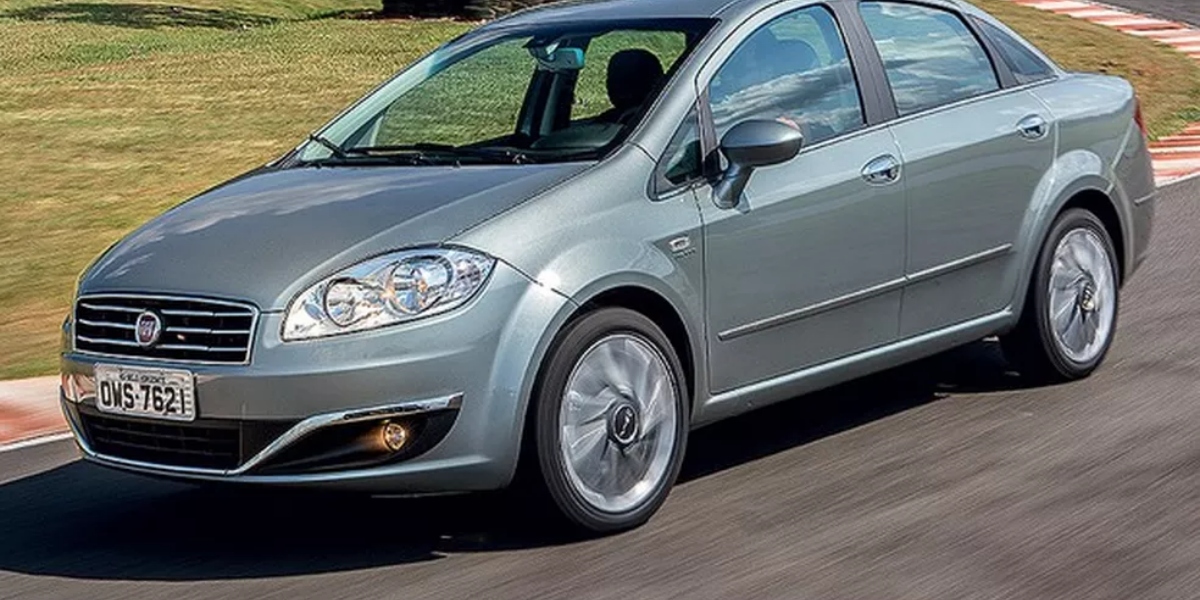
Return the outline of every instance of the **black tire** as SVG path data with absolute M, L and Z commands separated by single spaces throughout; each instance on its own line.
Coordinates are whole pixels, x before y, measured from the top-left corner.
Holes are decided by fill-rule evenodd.
M 690 422 L 690 404 L 681 363 L 668 338 L 654 322 L 639 313 L 621 308 L 605 308 L 587 314 L 570 323 L 559 335 L 540 374 L 534 393 L 530 425 L 534 436 L 529 448 L 536 457 L 541 490 L 570 524 L 590 533 L 610 533 L 630 529 L 644 524 L 664 503 L 677 478 L 685 452 Z M 589 503 L 571 481 L 565 459 L 560 451 L 561 429 L 559 417 L 569 379 L 576 365 L 593 345 L 612 336 L 621 334 L 635 337 L 652 345 L 669 368 L 676 405 L 675 441 L 666 471 L 650 494 L 636 506 L 620 512 L 606 512 Z
M 1063 212 L 1056 220 L 1040 250 L 1039 256 L 1031 281 L 1021 319 L 1014 330 L 999 339 L 1007 360 L 1026 378 L 1043 383 L 1056 383 L 1076 380 L 1088 377 L 1103 363 L 1115 336 L 1119 314 L 1120 268 L 1112 240 L 1102 222 L 1092 213 L 1083 209 L 1074 208 Z M 1061 242 L 1071 233 L 1082 228 L 1093 233 L 1101 240 L 1110 265 L 1114 289 L 1111 300 L 1113 307 L 1110 332 L 1095 357 L 1083 361 L 1074 360 L 1059 346 L 1052 328 L 1050 310 L 1050 283 L 1055 252 Z

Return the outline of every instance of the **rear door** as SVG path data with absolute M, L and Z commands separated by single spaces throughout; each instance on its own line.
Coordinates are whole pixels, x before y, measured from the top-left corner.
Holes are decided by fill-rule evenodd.
M 958 12 L 937 6 L 906 2 L 869 0 L 860 3 L 860 13 L 882 61 L 898 117 L 891 127 L 901 152 L 907 197 L 908 236 L 905 273 L 908 280 L 901 313 L 901 337 L 913 336 L 997 312 L 1011 303 L 1018 258 L 1012 251 L 1023 220 L 1043 176 L 1052 165 L 1054 149 L 1053 124 L 1046 108 L 1025 86 L 1017 85 L 1006 66 L 993 62 L 986 42 Z

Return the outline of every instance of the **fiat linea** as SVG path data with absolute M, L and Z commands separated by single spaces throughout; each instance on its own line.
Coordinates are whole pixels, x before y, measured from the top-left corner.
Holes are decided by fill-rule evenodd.
M 490 22 L 436 49 L 370 93 L 284 156 L 168 210 L 111 247 L 84 272 L 63 334 L 62 403 L 85 459 L 111 468 L 186 481 L 395 494 L 492 490 L 527 480 L 574 525 L 596 532 L 642 524 L 663 504 L 681 468 L 690 429 L 997 334 L 1014 368 L 1029 378 L 1061 381 L 1085 377 L 1100 365 L 1114 337 L 1120 290 L 1146 255 L 1156 193 L 1136 96 L 1129 83 L 1114 77 L 1066 72 L 1008 28 L 969 4 L 946 0 L 602 0 L 549 5 Z

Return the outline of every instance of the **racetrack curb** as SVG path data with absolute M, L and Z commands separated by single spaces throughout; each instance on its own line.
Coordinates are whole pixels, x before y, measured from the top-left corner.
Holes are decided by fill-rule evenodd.
M 1009 0 L 1015 3 L 1037 9 L 1084 20 L 1134 36 L 1147 38 L 1169 46 L 1185 54 L 1194 60 L 1200 61 L 1200 30 L 1187 24 L 1142 14 L 1102 4 L 1080 0 Z M 1192 123 L 1178 134 L 1161 138 L 1150 143 L 1156 181 L 1160 186 L 1181 179 L 1200 174 L 1200 123 Z
M 17 443 L 62 433 L 68 429 L 58 402 L 59 377 L 52 376 L 24 380 L 0 381 L 0 449 Z

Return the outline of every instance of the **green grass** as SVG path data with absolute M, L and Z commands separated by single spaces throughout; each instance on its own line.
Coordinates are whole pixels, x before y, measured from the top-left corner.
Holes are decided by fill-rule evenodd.
M 95 255 L 150 217 L 200 191 L 277 156 L 365 91 L 438 43 L 467 29 L 469 24 L 446 21 L 384 21 L 327 17 L 342 12 L 375 8 L 376 0 L 178 0 L 174 2 L 62 2 L 46 0 L 0 0 L 0 174 L 0 310 L 0 379 L 45 374 L 55 370 L 58 325 L 67 310 L 75 277 Z M 1035 39 L 1066 66 L 1127 75 L 1139 86 L 1151 129 L 1161 135 L 1177 128 L 1200 107 L 1200 71 L 1188 59 L 1150 42 L 996 0 L 978 0 Z M 582 98 L 588 110 L 603 110 L 602 73 L 597 69 Z

